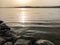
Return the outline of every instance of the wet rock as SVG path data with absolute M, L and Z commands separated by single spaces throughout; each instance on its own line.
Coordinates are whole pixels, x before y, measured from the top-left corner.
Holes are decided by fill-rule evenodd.
M 54 45 L 54 43 L 48 40 L 38 40 L 37 39 L 36 44 L 41 45 Z
M 14 45 L 28 45 L 30 42 L 30 40 L 20 39 L 18 39 Z
M 0 37 L 0 44 L 5 42 L 6 40 L 4 38 Z
M 3 44 L 5 45 L 13 45 L 12 42 L 7 42 L 5 43 Z

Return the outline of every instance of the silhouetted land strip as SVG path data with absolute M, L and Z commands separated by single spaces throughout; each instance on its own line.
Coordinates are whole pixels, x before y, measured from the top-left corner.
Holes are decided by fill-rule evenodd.
M 60 8 L 60 6 L 18 6 L 16 7 L 0 7 L 1 8 Z
M 42 7 L 38 6 L 25 6 L 21 7 L 13 7 L 16 8 L 60 8 L 60 6 L 40 6 Z

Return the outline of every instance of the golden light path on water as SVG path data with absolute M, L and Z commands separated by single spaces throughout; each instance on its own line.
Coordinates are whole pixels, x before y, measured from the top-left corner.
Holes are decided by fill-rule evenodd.
M 27 19 L 27 15 L 25 10 L 27 9 L 23 8 L 22 8 L 20 13 L 19 20 L 22 24 L 23 27 L 25 27 L 25 24 L 23 23 L 25 23 Z

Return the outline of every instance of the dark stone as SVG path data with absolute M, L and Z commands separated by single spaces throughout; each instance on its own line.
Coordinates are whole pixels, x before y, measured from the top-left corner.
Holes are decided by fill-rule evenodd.
M 5 45 L 13 45 L 12 42 L 7 42 L 5 43 L 3 44 Z
M 18 39 L 15 43 L 14 45 L 30 45 L 28 44 L 32 41 L 23 39 Z
M 0 37 L 0 45 L 6 41 L 3 37 Z
M 54 45 L 54 43 L 48 40 L 37 40 L 36 43 L 38 45 Z
M 3 23 L 2 19 L 1 21 L 0 19 L 0 24 Z

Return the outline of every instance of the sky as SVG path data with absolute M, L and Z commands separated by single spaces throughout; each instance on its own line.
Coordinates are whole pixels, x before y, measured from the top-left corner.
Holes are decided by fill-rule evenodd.
M 60 6 L 60 0 L 0 0 L 0 7 L 8 7 L 21 6 Z

